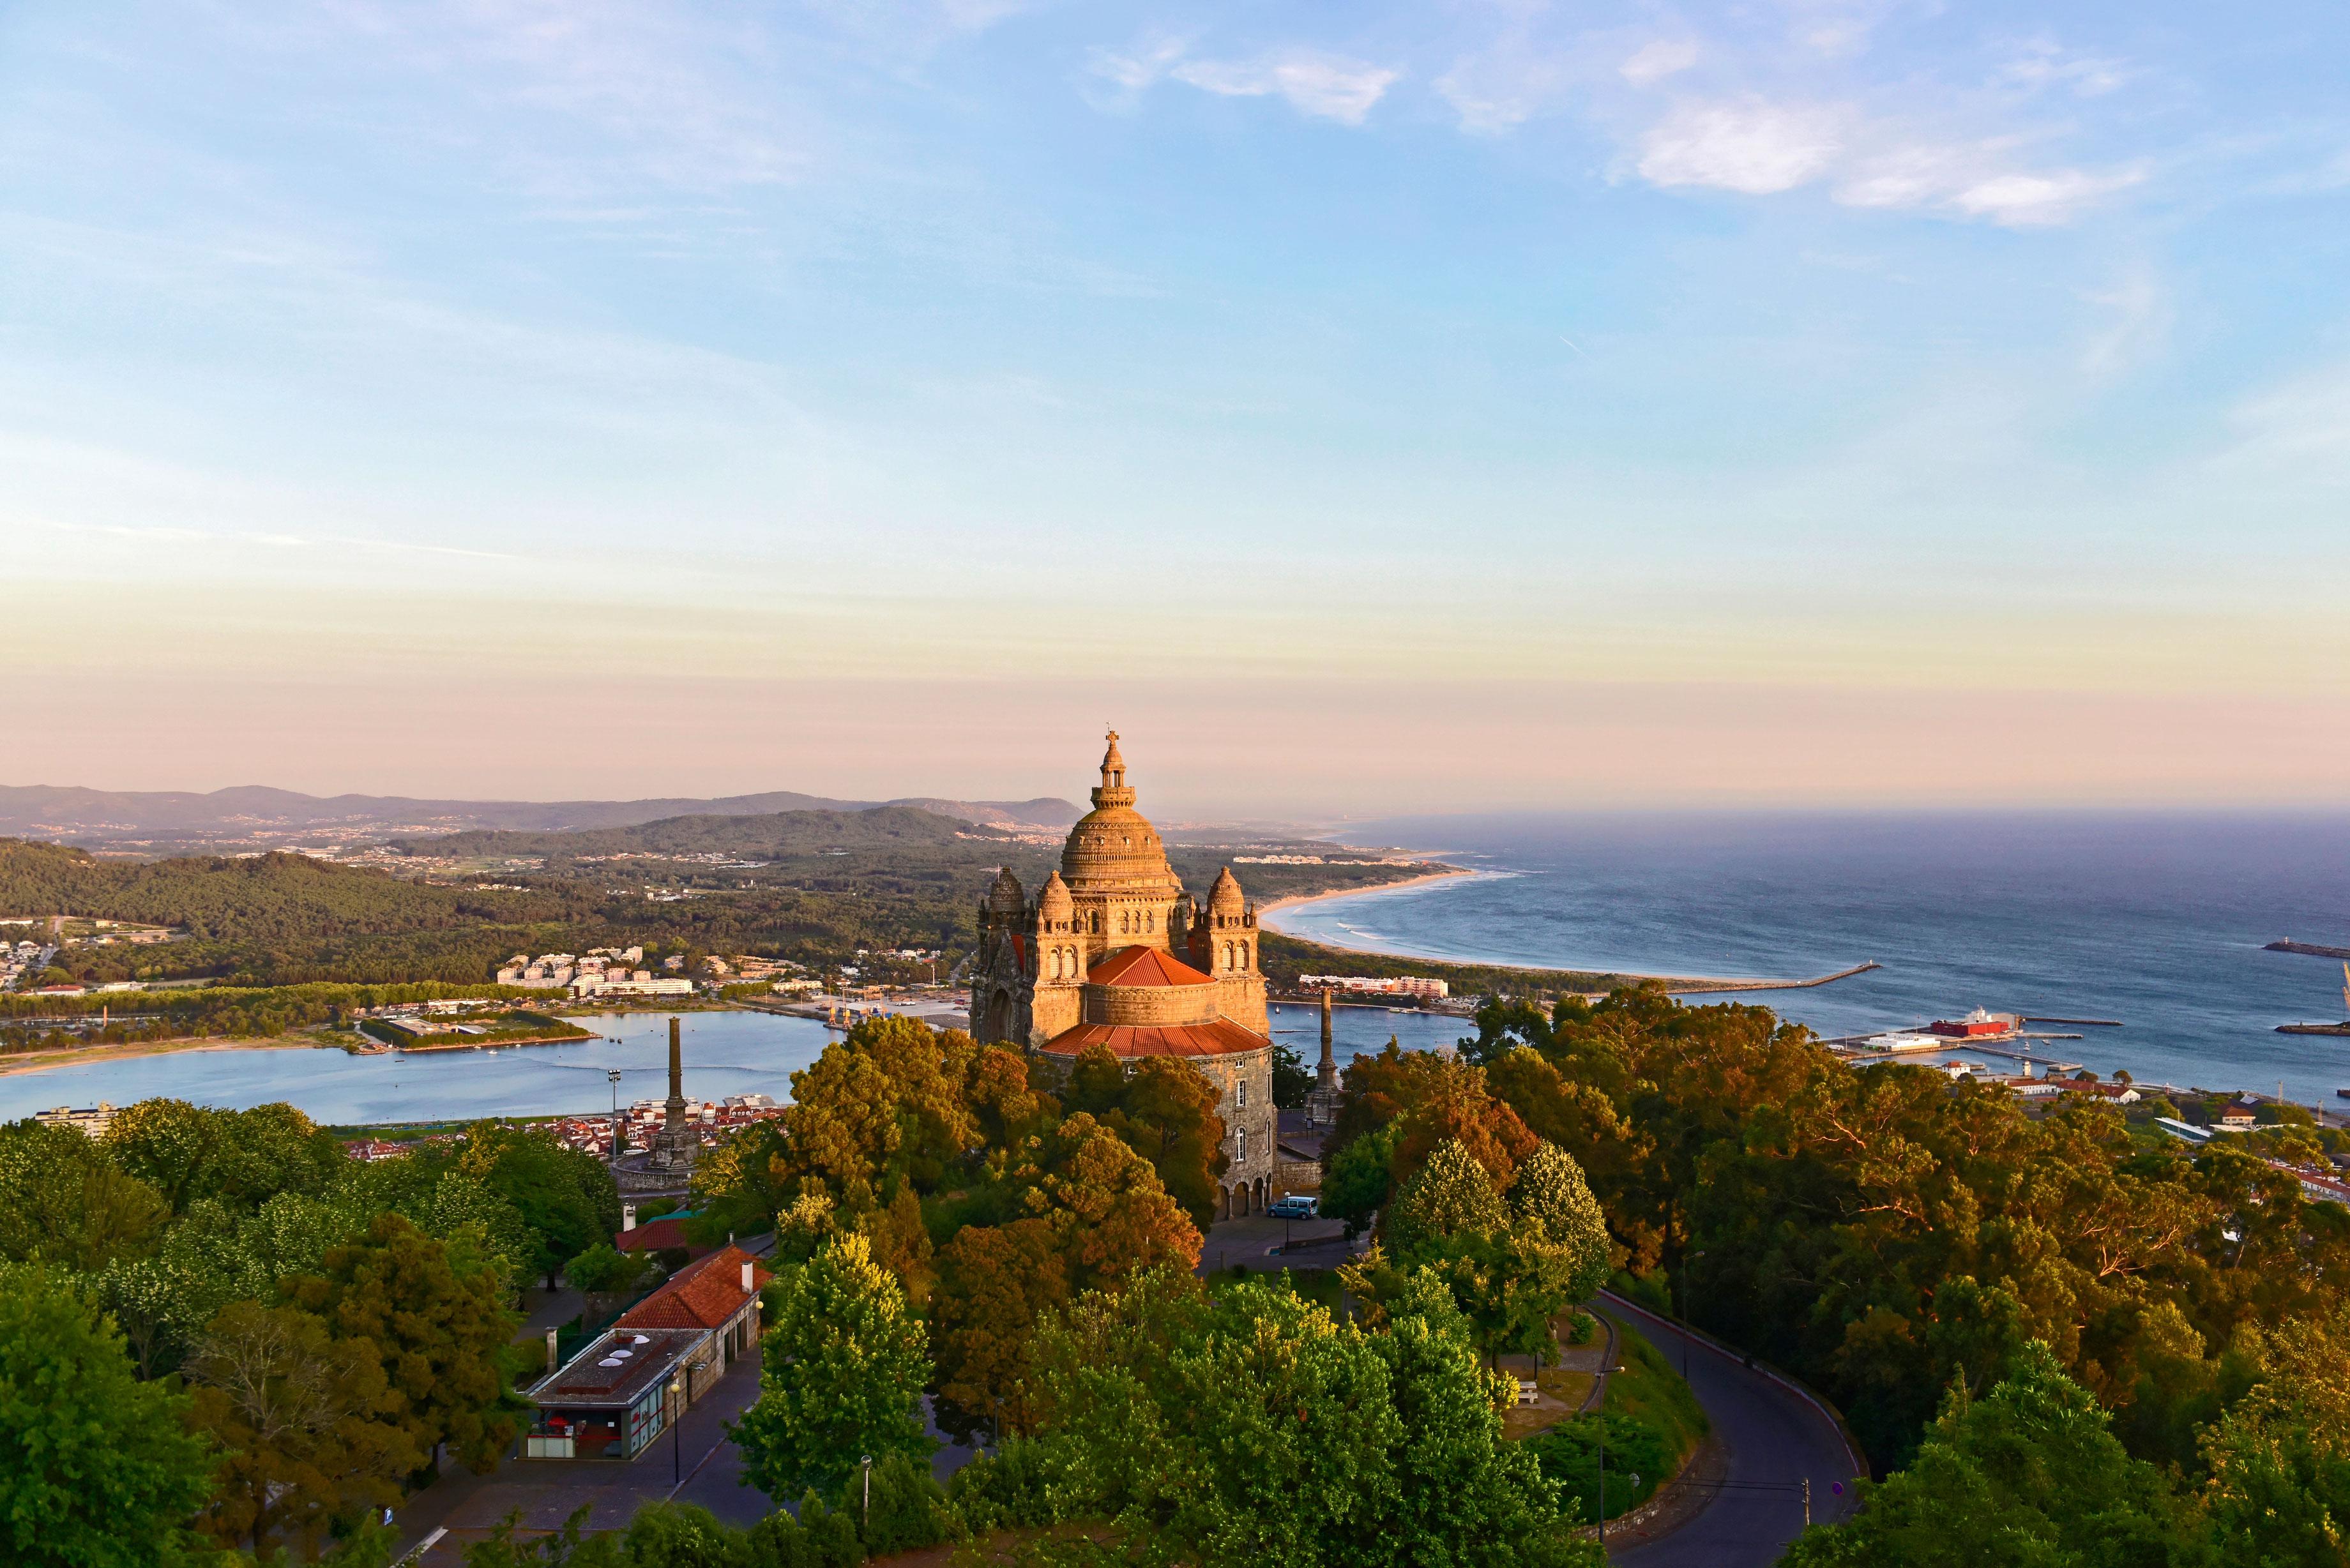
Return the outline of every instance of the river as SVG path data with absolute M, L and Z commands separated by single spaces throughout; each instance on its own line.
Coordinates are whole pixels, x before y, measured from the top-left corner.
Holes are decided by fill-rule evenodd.
M 327 1125 L 353 1126 L 545 1114 L 589 1114 L 612 1108 L 608 1070 L 620 1070 L 619 1103 L 665 1096 L 667 1013 L 580 1014 L 575 1020 L 599 1038 L 575 1044 L 354 1056 L 337 1049 L 200 1049 L 0 1075 L 0 1122 L 60 1106 L 128 1105 L 142 1098 L 171 1097 L 234 1109 L 282 1100 Z M 698 1099 L 756 1093 L 788 1099 L 791 1074 L 812 1064 L 834 1034 L 815 1020 L 745 1011 L 682 1012 L 685 1092 Z M 1343 1066 L 1358 1049 L 1378 1049 L 1393 1033 L 1413 1048 L 1451 1044 L 1462 1033 L 1462 1020 L 1375 1008 L 1339 1008 L 1334 1023 L 1334 1050 Z M 1275 1037 L 1297 1049 L 1310 1068 L 1318 1052 L 1318 1019 L 1310 1007 L 1275 1006 Z

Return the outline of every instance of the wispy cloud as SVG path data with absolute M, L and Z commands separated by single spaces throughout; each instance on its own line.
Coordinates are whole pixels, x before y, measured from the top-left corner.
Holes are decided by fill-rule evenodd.
M 1637 87 L 1645 87 L 1690 68 L 1699 61 L 1700 50 L 1695 41 L 1686 37 L 1654 38 L 1635 51 L 1618 68 L 1618 73 L 1624 80 Z
M 1804 105 L 1779 105 L 1751 98 L 1729 102 L 1684 104 L 1650 130 L 1643 140 L 1638 168 L 1643 178 L 1661 187 L 1702 186 L 1752 194 L 1769 194 L 1791 190 L 1818 179 L 1835 165 L 1844 150 L 1843 117 L 1832 109 Z
M 1303 114 L 1359 127 L 1401 74 L 1401 70 L 1342 55 L 1296 47 L 1243 59 L 1190 58 L 1187 43 L 1163 37 L 1125 53 L 1097 50 L 1091 59 L 1092 73 L 1128 94 L 1138 94 L 1163 79 L 1175 80 L 1214 95 L 1228 97 L 1280 97 Z
M 1855 105 L 1774 101 L 1751 95 L 1726 99 L 1684 101 L 1648 129 L 1641 140 L 1637 166 L 1639 176 L 1659 186 L 1711 188 L 1752 195 L 1772 195 L 1829 181 L 1833 201 L 1851 207 L 1931 212 L 2020 227 L 2064 223 L 2087 204 L 2142 181 L 2146 171 L 2137 166 L 2095 171 L 2073 168 L 2038 169 L 2023 164 L 2018 138 L 1939 141 L 1916 136 L 1896 122 L 1870 119 Z
M 2061 88 L 2085 98 L 2099 97 L 2117 89 L 2129 78 L 2129 67 L 2117 58 L 2067 53 L 2052 39 L 2042 38 L 2028 42 L 1997 69 L 1993 79 L 1998 83 L 2033 88 Z

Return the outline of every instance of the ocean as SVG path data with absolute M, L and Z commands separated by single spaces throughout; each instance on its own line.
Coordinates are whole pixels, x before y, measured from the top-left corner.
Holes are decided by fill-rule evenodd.
M 1806 978 L 1873 960 L 1884 967 L 1821 988 L 1740 994 L 1830 1037 L 1919 1024 L 1979 1007 L 2040 1016 L 2116 1020 L 2121 1027 L 2033 1026 L 2083 1037 L 2046 1044 L 2051 1054 L 2154 1083 L 2283 1093 L 2301 1103 L 2348 1109 L 2334 1092 L 2350 1085 L 2350 1037 L 2279 1035 L 2276 1024 L 2343 1019 L 2343 966 L 2324 959 L 2262 950 L 2278 938 L 2350 948 L 2350 815 L 2054 812 L 1985 814 L 1619 814 L 1417 817 L 1351 825 L 1343 837 L 1359 845 L 1399 845 L 1479 871 L 1480 876 L 1292 907 L 1268 917 L 1274 929 L 1335 945 L 1443 959 L 1694 977 Z

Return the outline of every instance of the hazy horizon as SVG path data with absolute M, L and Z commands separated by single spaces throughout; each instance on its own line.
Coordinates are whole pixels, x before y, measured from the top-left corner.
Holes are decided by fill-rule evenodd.
M 2339 7 L 2289 3 L 2244 19 L 2192 5 L 1946 7 L 1846 0 L 1687 6 L 1073 7 L 1002 0 L 645 9 L 516 0 L 92 9 L 38 0 L 0 13 L 0 723 L 22 774 L 117 789 L 223 787 L 536 799 L 753 793 L 1079 797 L 1107 722 L 1124 731 L 1147 801 L 1172 816 L 1677 804 L 2317 805 L 2350 775 L 2350 130 Z

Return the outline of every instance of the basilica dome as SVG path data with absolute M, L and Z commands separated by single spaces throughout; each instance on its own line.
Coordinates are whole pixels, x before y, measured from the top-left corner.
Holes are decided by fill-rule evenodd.
M 1090 792 L 1094 808 L 1071 828 L 1063 851 L 1060 872 L 1074 894 L 1109 893 L 1171 901 L 1182 889 L 1169 863 L 1163 841 L 1152 824 L 1135 808 L 1136 792 L 1125 784 L 1123 761 L 1112 732 L 1101 767 L 1102 784 Z

